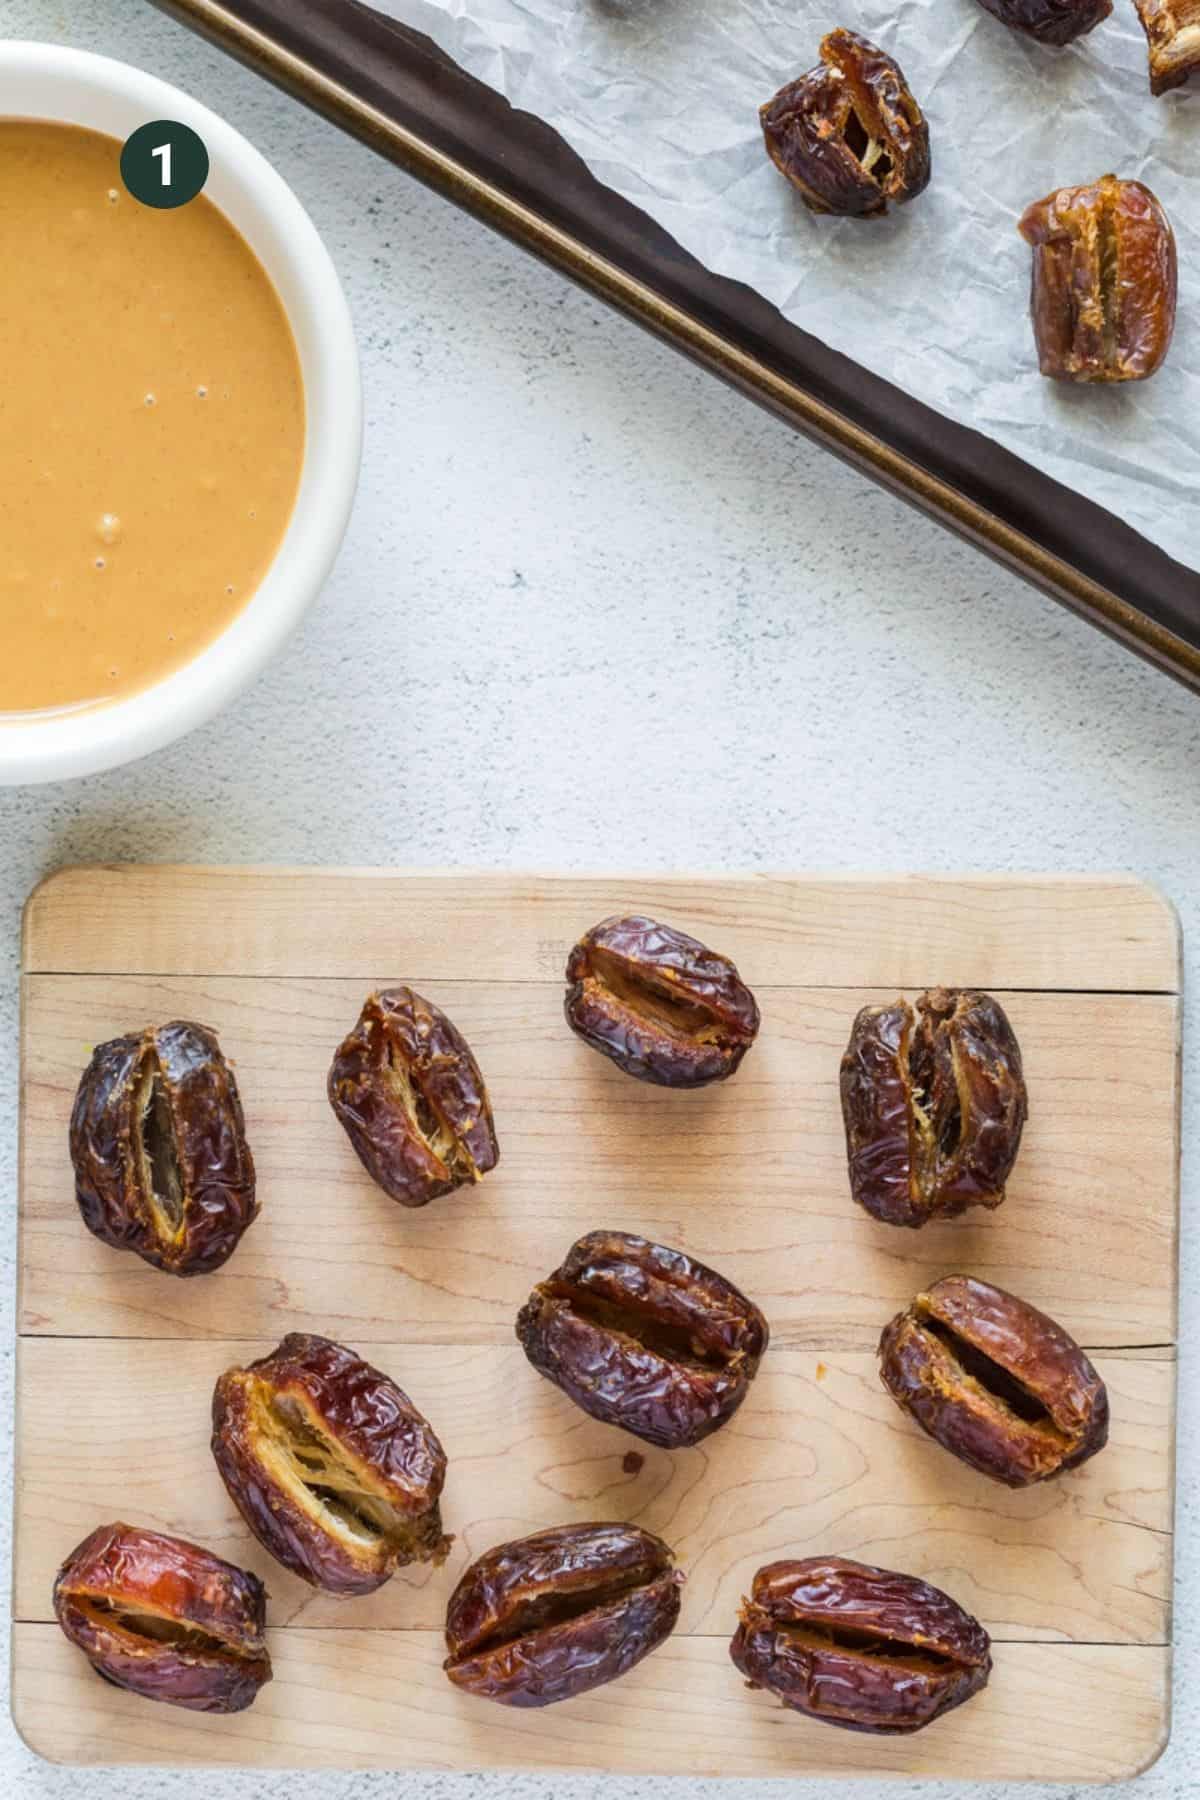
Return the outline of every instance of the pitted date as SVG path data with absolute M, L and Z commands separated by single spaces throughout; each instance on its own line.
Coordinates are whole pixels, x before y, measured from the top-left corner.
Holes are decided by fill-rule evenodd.
M 370 994 L 355 1026 L 336 1053 L 328 1078 L 329 1101 L 368 1174 L 390 1197 L 409 1207 L 418 1207 L 479 1179 L 497 1165 L 499 1150 L 486 1086 L 467 1041 L 444 1013 L 405 985 Z
M 979 0 L 985 9 L 1005 25 L 1050 46 L 1062 47 L 1089 33 L 1112 13 L 1112 0 Z
M 960 1275 L 943 1278 L 885 1327 L 879 1347 L 882 1382 L 900 1406 L 938 1443 L 975 1469 L 1012 1488 L 1028 1486 L 1073 1469 L 1102 1449 L 1108 1437 L 1109 1409 L 1105 1385 L 1084 1352 L 1060 1326 L 1026 1302 L 984 1282 Z
M 813 213 L 873 218 L 920 195 L 929 183 L 931 168 L 928 124 L 896 61 L 869 41 L 841 27 L 826 36 L 820 46 L 821 64 L 785 86 L 759 110 L 767 153 Z
M 446 1468 L 445 1452 L 430 1425 L 396 1383 L 349 1350 L 318 1335 L 289 1334 L 269 1356 L 221 1375 L 214 1390 L 212 1451 L 225 1486 L 253 1534 L 281 1564 L 309 1583 L 335 1594 L 367 1594 L 382 1585 L 400 1567 L 416 1562 L 442 1563 L 453 1540 L 442 1533 L 440 1503 Z
M 662 1448 L 695 1445 L 723 1425 L 744 1401 L 770 1337 L 767 1322 L 758 1308 L 722 1276 L 680 1252 L 627 1233 L 597 1231 L 578 1240 L 556 1272 L 537 1286 L 517 1318 L 516 1333 L 530 1362 L 588 1414 Z
M 733 1076 L 756 1036 L 760 1023 L 758 1005 L 732 962 L 682 932 L 643 916 L 609 917 L 586 933 L 573 949 L 567 964 L 566 1018 L 575 1033 L 633 1077 L 671 1088 L 696 1088 Z
M 71 1553 L 58 1572 L 53 1593 L 54 1612 L 63 1631 L 105 1679 L 141 1696 L 199 1712 L 231 1714 L 249 1707 L 272 1672 L 264 1635 L 266 1591 L 257 1577 L 184 1540 L 118 1522 L 97 1528 Z
M 254 1170 L 235 1078 L 211 1029 L 185 1020 L 99 1044 L 81 1078 L 70 1122 L 70 1149 L 80 1213 L 93 1234 L 114 1248 L 133 1251 L 155 1267 L 183 1277 L 217 1270 L 230 1256 L 258 1211 Z
M 598 1523 L 563 1526 L 501 1545 L 485 1553 L 468 1568 L 451 1597 L 447 1612 L 445 1673 L 456 1686 L 474 1695 L 515 1707 L 542 1707 L 578 1696 L 620 1676 L 660 1645 L 678 1622 L 682 1577 L 665 1542 L 633 1525 Z
M 1200 0 L 1133 0 L 1147 39 L 1151 93 L 1157 97 L 1188 83 L 1200 68 Z
M 1019 224 L 1020 231 L 1033 250 L 1031 310 L 1040 371 L 1046 378 L 1083 383 L 1109 383 L 1146 380 L 1162 366 L 1172 340 L 1177 304 L 1177 252 L 1173 230 L 1158 200 L 1145 185 L 1109 174 L 1090 186 L 1061 189 L 1028 207 Z
M 1028 1107 L 1019 1046 L 1004 1011 L 992 997 L 979 992 L 935 989 L 921 996 L 915 1008 L 904 1000 L 864 1008 L 857 1016 L 841 1066 L 841 1095 L 852 1193 L 856 1201 L 881 1222 L 917 1229 L 933 1218 L 953 1217 L 972 1206 L 998 1207 L 1018 1151 Z
M 773 1563 L 758 1570 L 730 1648 L 732 1659 L 751 1687 L 768 1689 L 787 1707 L 826 1723 L 873 1734 L 914 1733 L 985 1687 L 991 1668 L 990 1641 L 982 1626 L 943 1591 L 917 1578 L 833 1556 Z

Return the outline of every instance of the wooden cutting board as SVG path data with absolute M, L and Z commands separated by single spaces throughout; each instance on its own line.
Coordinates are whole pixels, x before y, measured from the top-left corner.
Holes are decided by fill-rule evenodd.
M 14 1713 L 23 1737 L 46 1757 L 84 1763 L 564 1770 L 751 1776 L 841 1774 L 1112 1782 L 1147 1765 L 1166 1743 L 1169 1713 L 1178 1157 L 1179 943 L 1174 913 L 1132 878 L 596 878 L 125 867 L 66 870 L 30 899 L 24 938 Z M 259 1550 L 229 1502 L 208 1453 L 208 1409 L 215 1375 L 298 1327 L 349 1342 L 398 1379 L 436 1426 L 451 1460 L 443 1513 L 458 1542 L 445 1569 L 401 1574 L 371 1598 L 339 1602 L 308 1589 Z M 773 1342 L 748 1402 L 726 1429 L 695 1450 L 663 1453 L 586 1418 L 526 1364 L 512 1336 L 517 1306 L 581 1232 L 600 1225 L 633 1229 L 711 1261 L 762 1305 Z M 215 1026 L 238 1071 L 264 1211 L 224 1271 L 180 1282 L 91 1239 L 76 1213 L 65 1133 L 77 1077 L 96 1041 L 182 1014 Z M 1000 993 L 1023 1046 L 1032 1114 L 1004 1207 L 909 1234 L 873 1223 L 848 1198 L 837 1084 L 839 1057 L 858 1006 L 941 982 Z M 845 1554 L 929 1577 L 981 1617 L 995 1640 L 995 1673 L 986 1694 L 911 1739 L 876 1739 L 816 1725 L 745 1689 L 726 1655 L 739 1600 L 761 1562 L 821 1551 Z M 635 1519 L 668 1539 L 688 1574 L 680 1631 L 625 1679 L 558 1709 L 519 1713 L 461 1696 L 440 1674 L 445 1599 L 468 1559 L 495 1542 L 555 1523 L 595 1518 Z M 1112 1394 L 1113 1438 L 1101 1457 L 1062 1481 L 1013 1495 L 960 1466 L 909 1424 L 879 1387 L 873 1349 L 882 1325 L 919 1287 L 954 1269 L 978 1273 L 1045 1307 L 1094 1354 Z M 53 1626 L 50 1591 L 57 1563 L 97 1523 L 117 1518 L 191 1537 L 267 1579 L 275 1678 L 248 1713 L 220 1720 L 148 1703 L 101 1683 Z M 408 980 L 451 1014 L 475 1049 L 493 1095 L 503 1161 L 477 1190 L 406 1212 L 370 1185 L 324 1101 L 324 1072 L 371 985 Z M 645 910 L 732 954 L 763 1006 L 763 1033 L 734 1082 L 692 1095 L 631 1082 L 572 1037 L 561 1016 L 562 964 L 579 931 L 614 910 Z

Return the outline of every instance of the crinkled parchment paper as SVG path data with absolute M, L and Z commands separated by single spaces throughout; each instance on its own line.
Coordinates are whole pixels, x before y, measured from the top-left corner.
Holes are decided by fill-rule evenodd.
M 750 283 L 800 326 L 955 419 L 981 430 L 1057 479 L 1098 501 L 1192 568 L 1200 567 L 1196 489 L 1200 463 L 1200 181 L 1200 93 L 1154 100 L 1148 90 L 1145 40 L 1130 0 L 1115 0 L 1114 15 L 1074 46 L 1052 51 L 1009 31 L 972 0 L 851 0 L 831 10 L 808 0 L 372 0 L 379 9 L 428 34 L 465 69 L 559 130 L 602 181 L 646 211 L 711 270 Z M 1048 383 L 1037 374 L 1028 311 L 1030 253 L 1015 229 L 1024 206 L 1055 187 L 1089 181 L 1108 171 L 1146 181 L 1162 200 L 1177 232 L 1181 274 L 1180 314 L 1165 368 L 1151 382 L 1096 389 Z M 819 39 L 836 23 L 856 28 L 897 58 L 930 122 L 934 181 L 922 197 L 882 221 L 814 219 L 764 156 L 757 106 L 816 61 Z

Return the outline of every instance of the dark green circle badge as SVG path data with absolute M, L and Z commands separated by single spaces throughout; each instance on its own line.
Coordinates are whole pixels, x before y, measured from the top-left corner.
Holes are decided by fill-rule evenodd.
M 174 209 L 194 199 L 204 187 L 209 171 L 209 156 L 204 142 L 196 132 L 181 122 L 167 119 L 154 121 L 138 128 L 124 143 L 120 160 L 121 176 L 129 192 L 141 203 L 157 209 Z

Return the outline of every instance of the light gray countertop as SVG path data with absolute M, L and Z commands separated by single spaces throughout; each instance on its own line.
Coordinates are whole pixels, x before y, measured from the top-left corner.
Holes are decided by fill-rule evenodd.
M 138 0 L 4 0 L 0 32 L 61 40 L 133 61 L 189 89 L 247 133 L 291 181 L 324 235 L 349 291 L 365 365 L 367 433 L 363 482 L 348 541 L 325 596 L 285 658 L 226 716 L 170 751 L 119 773 L 54 788 L 0 793 L 0 1032 L 9 1049 L 0 1086 L 0 1145 L 7 1170 L 2 1297 L 3 1417 L 11 1418 L 18 927 L 24 895 L 61 862 L 116 859 L 639 869 L 1130 870 L 1158 882 L 1180 909 L 1192 977 L 1200 918 L 1200 702 L 483 230 Z M 1147 1800 L 1197 1792 L 1200 1404 L 1193 1329 L 1200 1318 L 1200 1259 L 1192 1232 L 1200 1138 L 1196 1012 L 1189 1008 L 1185 1063 L 1176 1722 L 1169 1753 L 1135 1788 Z M 0 1728 L 0 1793 L 43 1800 L 329 1800 L 396 1793 L 394 1775 L 248 1776 L 54 1770 L 28 1754 L 6 1722 Z M 405 1775 L 407 1800 L 510 1800 L 747 1792 L 742 1784 Z M 778 1784 L 797 1800 L 815 1784 Z

